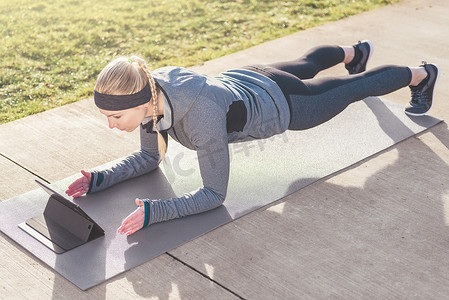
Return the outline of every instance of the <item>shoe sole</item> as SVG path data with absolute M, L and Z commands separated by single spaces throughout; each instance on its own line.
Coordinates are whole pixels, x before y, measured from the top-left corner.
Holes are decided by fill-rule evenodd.
M 363 40 L 363 41 L 360 42 L 362 43 L 366 43 L 368 44 L 370 49 L 368 57 L 365 64 L 365 70 L 362 72 L 366 71 L 366 66 L 367 68 L 368 62 L 369 62 L 374 51 L 374 46 L 371 41 L 367 40 Z
M 424 113 L 420 114 L 408 112 L 404 109 L 405 114 L 412 116 L 423 116 L 428 114 L 432 108 L 433 107 L 434 99 L 435 87 L 439 79 L 440 75 L 440 68 L 435 64 L 431 64 L 436 67 L 437 71 L 437 77 L 435 81 L 434 86 L 432 93 L 432 103 L 429 109 Z

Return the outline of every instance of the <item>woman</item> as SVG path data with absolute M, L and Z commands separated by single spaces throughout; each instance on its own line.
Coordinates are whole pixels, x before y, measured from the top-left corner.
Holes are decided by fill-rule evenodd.
M 438 79 L 439 71 L 437 65 L 425 63 L 419 67 L 385 66 L 365 71 L 374 46 L 367 40 L 352 46 L 322 46 L 314 48 L 297 60 L 267 65 L 253 65 L 225 72 L 216 77 L 204 76 L 180 67 L 166 67 L 150 72 L 143 60 L 138 57 L 118 58 L 106 66 L 99 75 L 95 88 L 94 100 L 99 109 L 108 119 L 109 127 L 131 132 L 140 126 L 141 138 L 141 149 L 110 169 L 90 172 L 81 171 L 83 176 L 70 185 L 66 192 L 70 196 L 77 197 L 87 193 L 97 192 L 124 180 L 144 174 L 155 169 L 164 156 L 169 135 L 183 145 L 197 151 L 199 165 L 204 187 L 177 198 L 153 200 L 136 199 L 137 209 L 126 218 L 118 229 L 119 233 L 129 235 L 150 224 L 206 211 L 220 206 L 225 199 L 229 174 L 229 156 L 228 143 L 269 137 L 287 130 L 302 130 L 322 124 L 344 110 L 350 103 L 372 96 L 378 96 L 386 94 L 409 85 L 413 96 L 405 110 L 407 114 L 417 116 L 426 114 L 432 105 L 434 87 Z M 342 62 L 350 74 L 337 78 L 312 78 L 319 72 Z

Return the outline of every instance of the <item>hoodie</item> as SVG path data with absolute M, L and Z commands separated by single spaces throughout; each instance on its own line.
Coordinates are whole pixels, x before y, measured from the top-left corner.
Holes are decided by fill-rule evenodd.
M 164 115 L 157 123 L 157 127 L 166 140 L 168 135 L 184 146 L 197 152 L 198 160 L 203 186 L 179 197 L 166 199 L 155 199 L 149 202 L 150 207 L 149 216 L 150 224 L 206 211 L 220 206 L 225 199 L 228 185 L 230 161 L 228 143 L 267 138 L 283 132 L 288 129 L 290 114 L 286 99 L 278 85 L 267 77 L 253 71 L 242 69 L 229 70 L 215 77 L 199 74 L 181 67 L 165 67 L 153 71 L 152 75 L 158 87 L 163 92 L 164 106 Z M 146 118 L 140 127 L 141 149 L 125 158 L 109 169 L 91 171 L 92 176 L 89 193 L 101 191 L 117 183 L 149 172 L 157 168 L 159 159 L 157 143 L 157 135 L 153 130 L 153 121 Z

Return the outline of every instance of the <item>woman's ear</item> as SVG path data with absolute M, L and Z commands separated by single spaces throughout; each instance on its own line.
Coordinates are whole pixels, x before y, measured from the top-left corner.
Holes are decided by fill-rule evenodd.
M 147 113 L 150 107 L 150 103 L 148 102 L 143 104 L 137 107 L 139 108 L 139 109 L 144 111 L 146 115 L 146 111 Z

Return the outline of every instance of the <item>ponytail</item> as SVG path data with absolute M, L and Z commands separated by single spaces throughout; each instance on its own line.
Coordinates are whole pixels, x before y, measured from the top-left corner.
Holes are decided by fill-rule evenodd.
M 159 161 L 164 160 L 167 147 L 166 143 L 162 135 L 157 127 L 157 119 L 158 105 L 158 101 L 156 89 L 156 85 L 153 77 L 152 77 L 144 60 L 134 55 L 131 59 L 137 62 L 139 66 L 145 73 L 149 82 L 151 92 L 152 96 L 153 108 L 153 127 L 154 131 L 156 131 L 158 139 L 158 143 Z

